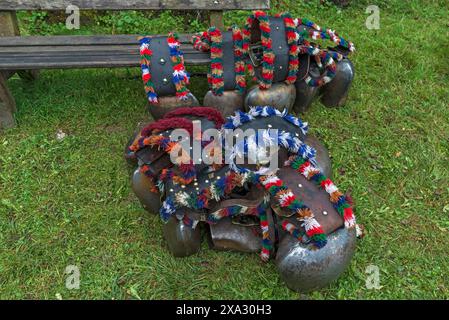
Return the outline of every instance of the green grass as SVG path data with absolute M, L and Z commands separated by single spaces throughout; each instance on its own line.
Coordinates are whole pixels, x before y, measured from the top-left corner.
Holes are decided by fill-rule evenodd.
M 139 121 L 150 121 L 145 108 L 145 99 L 138 69 L 42 71 L 39 79 L 30 84 L 14 76 L 9 83 L 18 105 L 17 127 L 3 132 L 0 137 L 0 298 L 33 298 L 54 299 L 58 293 L 65 299 L 91 298 L 100 299 L 144 298 L 267 299 L 296 299 L 304 297 L 287 289 L 278 276 L 273 263 L 263 264 L 256 255 L 210 251 L 205 244 L 200 254 L 178 260 L 169 254 L 161 233 L 162 223 L 158 217 L 149 215 L 141 208 L 130 188 L 128 169 L 122 157 L 123 147 Z M 303 118 L 311 124 L 311 133 L 317 135 L 330 149 L 333 160 L 334 181 L 344 190 L 350 189 L 356 202 L 358 221 L 367 227 L 367 236 L 359 242 L 356 253 L 348 270 L 331 286 L 307 296 L 313 299 L 359 299 L 449 298 L 449 124 L 447 51 L 449 38 L 443 1 L 379 1 L 381 10 L 381 30 L 369 30 L 364 27 L 366 0 L 342 11 L 332 6 L 318 7 L 315 1 L 297 6 L 297 1 L 284 1 L 284 6 L 272 1 L 280 8 L 333 27 L 356 44 L 357 52 L 352 58 L 356 68 L 356 76 L 347 105 L 339 109 L 327 109 L 317 101 Z M 80 267 L 81 285 L 79 290 L 65 289 L 65 267 L 72 264 Z M 380 267 L 380 290 L 370 290 L 365 287 L 366 269 L 371 264 Z M 207 86 L 205 79 L 196 78 L 192 87 L 193 93 L 202 98 Z M 227 21 L 242 19 L 243 13 L 226 13 Z M 59 129 L 69 134 L 60 142 L 54 137 Z M 201 25 L 201 20 L 190 25 Z

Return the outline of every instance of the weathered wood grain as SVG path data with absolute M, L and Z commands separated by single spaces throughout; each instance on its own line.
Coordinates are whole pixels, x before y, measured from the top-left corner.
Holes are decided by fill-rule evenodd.
M 75 35 L 71 36 L 33 36 L 11 37 L 6 37 L 0 38 L 0 47 L 21 46 L 37 46 L 48 45 L 52 46 L 67 45 L 73 46 L 92 45 L 125 45 L 129 44 L 138 46 L 138 39 L 143 35 Z M 190 43 L 191 35 L 189 34 L 179 34 L 179 41 L 182 43 Z M 150 35 L 148 36 L 156 37 L 161 35 Z
M 0 11 L 0 37 L 7 36 L 12 36 L 19 35 L 19 31 L 17 19 L 16 14 L 15 12 Z
M 65 10 L 68 5 L 77 5 L 80 9 L 111 10 L 134 10 L 141 9 L 162 10 L 166 9 L 183 10 L 231 10 L 240 9 L 244 10 L 261 9 L 269 9 L 269 0 L 178 0 L 88 0 L 0 0 L 0 10 L 9 10 L 13 11 L 22 10 Z
M 4 37 L 0 43 L 0 70 L 16 70 L 58 68 L 84 68 L 107 67 L 122 67 L 139 66 L 139 46 L 136 35 L 131 35 L 127 36 L 44 36 L 22 37 Z M 180 37 L 182 42 L 181 49 L 183 51 L 186 64 L 191 65 L 204 65 L 210 63 L 209 54 L 195 50 L 190 42 L 191 35 L 185 34 Z
M 210 11 L 210 26 L 214 26 L 222 30 L 224 30 L 223 11 L 217 11 L 213 10 L 215 11 Z
M 15 125 L 13 114 L 16 109 L 15 102 L 6 84 L 6 80 L 0 72 L 0 129 L 12 127 Z

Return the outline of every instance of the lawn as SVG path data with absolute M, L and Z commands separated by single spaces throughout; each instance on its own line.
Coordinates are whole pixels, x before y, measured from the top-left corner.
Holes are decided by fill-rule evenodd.
M 356 253 L 348 270 L 331 286 L 306 296 L 290 291 L 281 281 L 272 262 L 264 265 L 257 255 L 210 251 L 205 243 L 200 253 L 184 259 L 172 258 L 162 236 L 162 223 L 158 216 L 146 214 L 130 189 L 129 171 L 122 156 L 124 145 L 139 121 L 151 121 L 145 107 L 145 96 L 137 68 L 88 70 L 42 71 L 38 80 L 28 83 L 15 76 L 8 81 L 18 105 L 17 127 L 0 133 L 0 299 L 180 299 L 390 299 L 449 299 L 449 129 L 448 86 L 448 28 L 445 1 L 360 1 L 346 9 L 318 5 L 318 0 L 299 4 L 293 1 L 271 1 L 278 10 L 288 10 L 296 16 L 307 17 L 321 25 L 331 26 L 355 43 L 357 51 L 352 58 L 356 69 L 356 76 L 347 105 L 339 109 L 328 109 L 317 101 L 303 119 L 309 122 L 311 134 L 318 135 L 332 154 L 334 179 L 342 189 L 351 191 L 355 200 L 358 220 L 367 230 L 367 236 L 359 241 Z M 204 23 L 193 18 L 188 23 L 168 12 L 145 20 L 145 13 L 109 14 L 81 28 L 80 33 L 107 32 L 167 32 L 170 28 L 199 31 Z M 23 34 L 67 32 L 57 23 L 46 22 L 44 17 L 24 13 L 19 16 Z M 368 30 L 365 26 L 367 4 L 377 4 L 380 8 L 380 30 Z M 80 268 L 80 289 L 67 290 L 65 269 L 70 264 Z M 369 265 L 376 265 L 380 271 L 380 289 L 368 289 L 365 285 Z M 206 79 L 196 77 L 191 90 L 200 98 L 207 90 Z M 246 12 L 226 13 L 226 24 L 235 21 L 242 22 Z M 62 141 L 55 138 L 59 129 L 68 134 Z

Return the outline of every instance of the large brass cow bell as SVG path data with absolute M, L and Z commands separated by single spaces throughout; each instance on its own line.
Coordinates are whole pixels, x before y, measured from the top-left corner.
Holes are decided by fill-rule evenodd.
M 354 76 L 354 67 L 351 61 L 347 58 L 343 58 L 343 60 L 337 62 L 336 73 L 333 79 L 328 83 L 320 87 L 309 86 L 304 79 L 298 79 L 295 84 L 296 92 L 296 99 L 294 104 L 293 111 L 299 113 L 303 113 L 307 111 L 316 97 L 320 96 L 320 100 L 326 107 L 338 107 L 343 106 L 346 102 L 348 95 Z M 307 73 L 314 77 L 319 77 L 320 71 L 315 63 L 311 63 Z
M 325 287 L 338 278 L 348 266 L 355 251 L 356 241 L 356 233 L 355 228 L 351 229 L 340 228 L 327 236 L 328 241 L 326 246 L 318 250 L 312 250 L 309 245 L 302 244 L 296 239 L 290 236 L 285 236 L 281 241 L 279 245 L 275 261 L 279 274 L 288 287 L 293 290 L 298 292 L 305 293 Z
M 343 106 L 346 102 L 348 95 L 354 76 L 354 67 L 352 63 L 349 59 L 345 58 L 337 63 L 337 67 L 336 74 L 332 81 L 323 86 L 321 89 L 322 96 L 321 97 L 321 101 L 325 106 L 330 107 L 338 107 Z
M 139 201 L 142 205 L 145 210 L 153 214 L 157 214 L 161 205 L 161 199 L 160 201 L 161 196 L 159 192 L 151 192 L 151 184 L 149 178 L 142 173 L 141 173 L 139 169 L 136 169 L 132 177 L 132 188 L 135 194 Z
M 222 95 L 214 95 L 210 89 L 206 94 L 202 103 L 206 106 L 213 106 L 220 111 L 224 118 L 234 114 L 235 110 L 243 109 L 244 101 L 244 94 L 236 90 L 232 90 L 224 91 Z
M 277 174 L 292 191 L 296 195 L 311 209 L 317 222 L 327 236 L 327 245 L 317 250 L 310 244 L 305 244 L 286 233 L 282 233 L 275 261 L 281 277 L 292 290 L 306 292 L 324 287 L 337 278 L 347 267 L 354 253 L 356 236 L 355 228 L 346 229 L 342 218 L 330 201 L 327 192 L 317 187 L 315 183 L 298 174 L 293 168 L 284 167 Z M 289 222 L 301 228 L 302 221 L 292 216 L 287 218 Z M 272 208 L 283 218 L 290 212 L 276 206 Z
M 268 89 L 260 89 L 259 86 L 253 86 L 248 92 L 245 98 L 244 104 L 246 110 L 249 110 L 249 107 L 254 106 L 266 106 L 268 105 L 282 111 L 282 110 L 286 109 L 290 112 L 292 109 L 296 96 L 296 89 L 294 85 L 291 85 L 281 82 L 275 83 Z
M 174 216 L 169 219 L 169 220 L 164 226 L 163 230 L 163 234 L 166 241 L 169 249 L 172 254 L 176 257 L 185 257 L 194 254 L 200 250 L 201 242 L 201 231 L 199 227 L 193 228 L 186 226 L 183 222 L 179 220 Z

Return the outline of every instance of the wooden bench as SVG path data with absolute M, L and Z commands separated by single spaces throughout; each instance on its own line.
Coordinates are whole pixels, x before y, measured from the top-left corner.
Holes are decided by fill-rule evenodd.
M 61 69 L 88 68 L 135 67 L 139 65 L 139 52 L 137 35 L 60 36 L 20 36 L 15 11 L 22 10 L 65 10 L 68 5 L 75 5 L 82 10 L 163 10 L 167 9 L 180 10 L 206 10 L 211 11 L 210 16 L 211 24 L 223 29 L 223 10 L 244 10 L 269 9 L 269 0 L 112 0 L 0 0 L 0 128 L 12 127 L 15 123 L 13 115 L 16 109 L 15 101 L 7 86 L 7 79 L 17 72 L 22 78 L 33 79 L 37 76 L 37 71 L 41 69 L 63 68 Z M 209 55 L 194 50 L 190 42 L 190 35 L 180 35 L 181 48 L 184 52 L 186 65 L 206 65 L 209 61 Z

